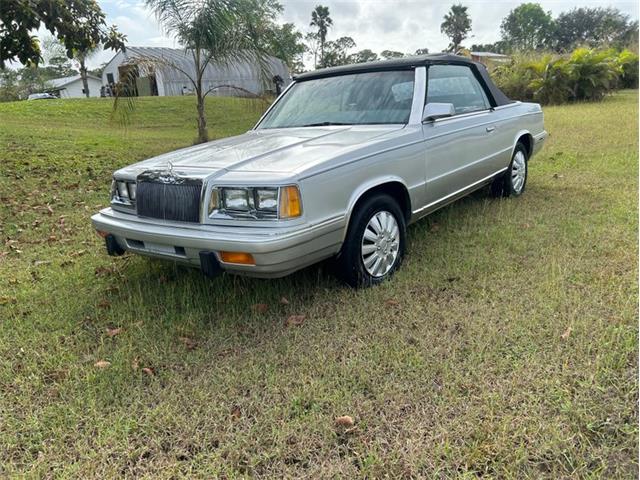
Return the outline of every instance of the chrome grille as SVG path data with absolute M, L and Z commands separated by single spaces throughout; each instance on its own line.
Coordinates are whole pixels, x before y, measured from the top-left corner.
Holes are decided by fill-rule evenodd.
M 193 180 L 178 184 L 173 184 L 145 181 L 139 180 L 137 184 L 136 198 L 137 212 L 139 216 L 175 221 L 190 222 L 195 223 L 199 222 L 202 182 Z

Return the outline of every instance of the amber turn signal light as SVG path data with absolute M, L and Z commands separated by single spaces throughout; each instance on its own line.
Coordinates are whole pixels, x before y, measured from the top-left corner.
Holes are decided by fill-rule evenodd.
M 220 257 L 223 262 L 228 263 L 250 265 L 255 265 L 254 259 L 252 255 L 248 253 L 238 252 L 220 252 Z
M 279 208 L 280 218 L 290 218 L 299 217 L 302 213 L 302 207 L 300 193 L 298 187 L 294 186 L 282 187 L 280 194 L 280 204 Z

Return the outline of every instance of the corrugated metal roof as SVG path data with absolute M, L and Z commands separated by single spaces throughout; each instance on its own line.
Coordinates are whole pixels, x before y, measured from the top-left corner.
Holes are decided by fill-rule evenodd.
M 289 70 L 283 61 L 274 57 L 266 57 L 264 65 L 268 71 L 267 78 L 261 74 L 263 69 L 257 60 L 242 59 L 231 61 L 226 64 L 209 63 L 204 71 L 203 82 L 205 89 L 210 89 L 220 85 L 231 85 L 255 93 L 260 93 L 266 89 L 273 88 L 272 78 L 278 74 L 284 81 L 283 86 L 290 82 Z M 196 78 L 195 62 L 192 51 L 181 49 L 158 47 L 127 47 L 124 55 L 125 63 L 136 63 L 136 59 L 147 59 L 153 64 L 153 68 L 163 85 L 165 95 L 180 95 L 184 87 L 193 89 L 189 77 Z

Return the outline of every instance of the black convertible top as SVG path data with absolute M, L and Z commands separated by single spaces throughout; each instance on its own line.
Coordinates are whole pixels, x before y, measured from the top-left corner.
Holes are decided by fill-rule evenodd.
M 298 82 L 327 77 L 357 73 L 392 70 L 412 69 L 419 66 L 425 66 L 439 64 L 451 64 L 466 65 L 472 68 L 481 81 L 484 83 L 496 106 L 508 104 L 513 102 L 493 83 L 485 66 L 479 62 L 475 62 L 466 57 L 444 53 L 431 54 L 398 58 L 389 60 L 370 62 L 326 68 L 304 73 L 293 77 Z

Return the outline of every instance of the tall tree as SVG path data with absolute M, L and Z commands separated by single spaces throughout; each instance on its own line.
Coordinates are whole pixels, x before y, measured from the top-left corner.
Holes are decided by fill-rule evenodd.
M 539 4 L 535 3 L 524 3 L 511 11 L 503 20 L 501 24 L 502 39 L 508 44 L 512 50 L 519 51 L 525 51 L 539 49 L 548 47 L 554 28 L 554 23 L 550 12 L 545 12 Z
M 73 58 L 73 51 L 84 50 L 89 46 L 94 47 L 101 44 L 110 49 L 123 49 L 126 38 L 113 26 L 107 26 L 104 14 L 95 0 L 48 0 L 44 1 L 24 0 L 0 1 L 0 68 L 4 67 L 5 62 L 17 60 L 24 64 L 38 64 L 41 59 L 41 49 L 39 39 L 32 33 L 43 27 L 56 36 L 65 46 L 68 58 Z
M 343 65 L 350 63 L 348 51 L 356 47 L 356 43 L 351 37 L 345 36 L 346 37 L 341 37 L 334 41 L 330 41 L 326 42 L 323 62 L 321 65 L 322 68 L 327 67 Z
M 377 61 L 379 58 L 377 54 L 369 49 L 365 49 L 357 52 L 349 56 L 348 63 L 362 63 L 374 61 Z
M 77 49 L 73 51 L 73 58 L 78 61 L 79 69 L 80 74 L 83 85 L 83 91 L 87 99 L 90 97 L 90 91 L 88 83 L 88 69 L 86 64 L 89 59 L 97 54 L 99 48 L 98 44 L 94 46 L 88 45 L 81 49 Z
M 327 33 L 329 28 L 334 24 L 330 16 L 329 8 L 318 4 L 312 12 L 310 26 L 317 28 L 317 33 L 319 42 L 320 64 L 324 64 L 324 53 Z M 317 67 L 317 64 L 313 66 Z
M 57 39 L 52 36 L 47 36 L 42 39 L 41 44 L 43 62 L 52 75 L 51 78 L 58 78 L 76 75 L 79 73 L 73 67 L 67 55 L 65 46 Z
M 449 51 L 456 53 L 460 47 L 461 43 L 466 39 L 471 28 L 471 20 L 467 11 L 468 7 L 458 4 L 454 4 L 448 13 L 444 16 L 444 20 L 440 27 L 442 33 L 448 36 L 451 40 L 449 47 Z
M 284 61 L 292 73 L 300 73 L 304 68 L 302 57 L 306 50 L 306 47 L 302 40 L 304 35 L 297 29 L 293 23 L 286 23 L 282 25 L 274 26 L 266 36 L 264 48 L 270 54 Z
M 198 134 L 197 143 L 209 141 L 205 111 L 205 99 L 208 94 L 216 89 L 226 85 L 205 86 L 202 80 L 208 65 L 214 63 L 223 65 L 242 60 L 258 64 L 263 74 L 266 72 L 265 37 L 273 26 L 276 15 L 283 9 L 276 0 L 146 0 L 146 5 L 153 10 L 160 23 L 170 35 L 174 36 L 192 58 L 195 66 L 193 71 L 167 59 L 151 58 L 147 59 L 151 68 L 156 64 L 164 64 L 181 72 L 189 79 L 195 92 L 196 99 Z
M 425 55 L 429 53 L 429 49 L 427 48 L 420 48 L 415 51 L 413 55 Z
M 595 47 L 604 45 L 621 44 L 626 43 L 626 37 L 630 30 L 637 30 L 637 23 L 631 22 L 629 16 L 612 7 L 602 8 L 596 8 L 580 7 L 560 14 L 555 22 L 554 37 L 554 47 L 562 52 L 580 45 Z
M 396 58 L 400 58 L 404 57 L 404 53 L 398 51 L 388 50 L 383 50 L 380 54 L 381 57 L 386 60 Z

